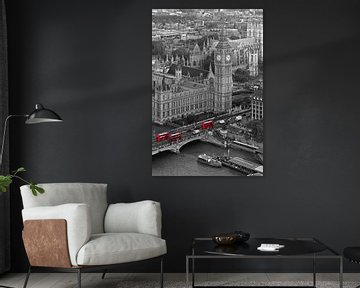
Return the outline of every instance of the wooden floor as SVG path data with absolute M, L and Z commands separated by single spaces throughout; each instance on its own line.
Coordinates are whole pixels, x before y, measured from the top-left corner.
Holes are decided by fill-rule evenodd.
M 103 281 L 101 278 L 101 273 L 83 273 L 82 278 L 82 288 L 104 287 L 108 288 L 131 287 L 141 287 L 141 283 L 147 283 L 146 287 L 156 287 L 159 280 L 159 274 L 151 274 L 153 273 L 141 274 L 109 273 Z M 287 282 L 292 281 L 296 282 L 307 281 L 311 284 L 312 278 L 312 274 L 302 273 L 297 274 L 289 273 L 247 273 L 235 274 L 223 273 L 221 274 L 214 273 L 210 274 L 198 274 L 197 281 L 201 282 L 226 281 L 230 279 L 233 281 L 248 281 L 250 278 L 252 282 L 259 283 L 260 286 L 270 281 L 281 282 Z M 27 288 L 77 288 L 76 273 L 32 273 Z M 16 288 L 22 288 L 26 274 L 14 274 L 10 273 L 0 276 L 0 285 L 8 286 Z M 185 287 L 185 274 L 165 274 L 165 288 L 180 287 Z M 344 287 L 354 287 L 354 283 L 360 284 L 360 273 L 344 274 Z M 317 282 L 326 281 L 332 281 L 337 284 L 338 278 L 338 274 L 332 273 L 319 273 L 317 276 Z

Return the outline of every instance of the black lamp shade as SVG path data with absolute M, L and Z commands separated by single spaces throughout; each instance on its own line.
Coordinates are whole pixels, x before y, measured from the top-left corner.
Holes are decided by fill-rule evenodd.
M 50 122 L 61 122 L 63 121 L 61 117 L 58 114 L 51 110 L 43 107 L 44 106 L 40 104 L 36 104 L 35 106 L 35 110 L 29 114 L 26 121 L 24 122 L 27 124 L 34 124 Z

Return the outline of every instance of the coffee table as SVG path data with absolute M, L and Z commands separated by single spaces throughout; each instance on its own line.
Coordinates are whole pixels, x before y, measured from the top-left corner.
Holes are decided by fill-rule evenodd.
M 325 259 L 339 261 L 339 287 L 343 288 L 343 260 L 342 255 L 338 254 L 337 252 L 315 238 L 249 238 L 248 242 L 225 246 L 220 246 L 214 243 L 211 238 L 194 238 L 192 243 L 191 254 L 186 256 L 186 287 L 205 287 L 203 286 L 195 285 L 195 260 L 208 259 L 214 260 L 225 259 L 237 259 L 241 260 L 248 259 L 256 259 L 260 260 L 273 259 L 293 259 L 298 260 L 307 259 L 312 260 L 313 278 L 313 285 L 309 286 L 292 286 L 295 287 L 312 287 L 316 288 L 316 260 Z M 284 247 L 275 252 L 264 252 L 256 249 L 263 243 L 277 244 L 284 245 Z M 190 267 L 192 276 L 191 286 L 189 282 Z M 247 286 L 230 286 L 232 287 L 249 287 Z M 224 287 L 230 287 L 228 286 L 221 286 Z

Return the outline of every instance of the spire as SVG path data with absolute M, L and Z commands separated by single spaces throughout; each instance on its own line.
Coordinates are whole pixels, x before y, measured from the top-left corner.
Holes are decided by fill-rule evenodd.
M 166 85 L 165 78 L 163 75 L 162 81 L 162 85 L 160 86 L 162 86 L 162 90 L 166 90 Z
M 207 54 L 207 49 L 205 45 L 206 44 L 203 45 L 202 54 Z
M 226 37 L 225 32 L 225 25 L 224 25 L 221 30 L 220 37 L 219 36 L 219 41 L 216 47 L 218 49 L 231 49 L 231 47 Z
M 225 26 L 224 23 L 221 29 L 219 40 L 222 41 L 224 41 L 226 38 L 225 30 Z
M 212 69 L 212 65 L 210 61 L 209 68 L 209 70 L 210 74 L 214 74 Z
M 176 68 L 175 69 L 175 74 L 177 84 L 181 79 L 182 75 L 182 66 L 181 64 L 177 64 Z
M 195 46 L 194 45 L 193 53 L 196 54 L 200 54 L 201 52 L 200 48 L 197 42 Z

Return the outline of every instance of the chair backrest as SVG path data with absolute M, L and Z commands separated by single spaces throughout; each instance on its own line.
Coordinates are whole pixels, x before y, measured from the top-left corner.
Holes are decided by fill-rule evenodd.
M 40 187 L 44 188 L 45 193 L 34 197 L 28 184 L 20 187 L 23 204 L 24 209 L 29 208 L 43 206 L 55 206 L 70 203 L 84 203 L 89 205 L 92 225 L 92 233 L 95 234 L 104 232 L 104 219 L 107 207 L 107 184 L 85 183 L 51 183 L 47 184 L 39 184 Z

